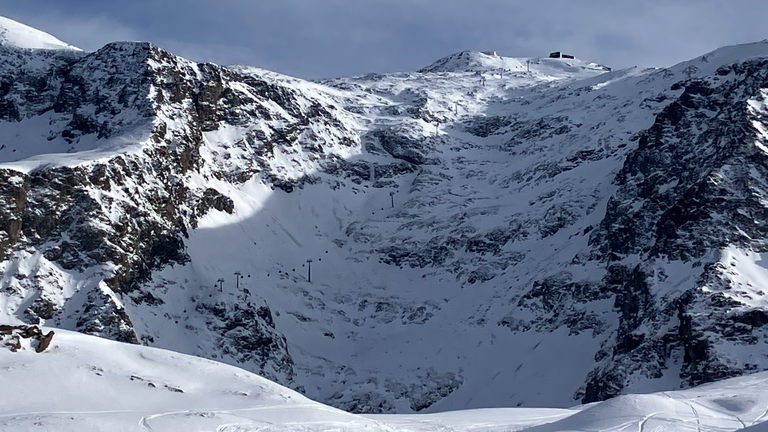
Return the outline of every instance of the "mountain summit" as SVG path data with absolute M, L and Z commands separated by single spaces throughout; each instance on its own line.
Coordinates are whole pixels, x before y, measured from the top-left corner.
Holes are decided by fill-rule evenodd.
M 10 47 L 26 49 L 65 50 L 75 50 L 79 51 L 80 49 L 59 40 L 51 35 L 7 18 L 0 16 L 0 45 Z
M 572 58 L 517 58 L 500 56 L 495 52 L 462 51 L 440 59 L 432 64 L 419 70 L 422 73 L 457 72 L 496 72 L 503 71 L 511 73 L 529 72 L 540 73 L 551 75 L 556 74 L 566 74 L 583 77 L 593 76 L 611 70 L 604 66 L 594 63 Z

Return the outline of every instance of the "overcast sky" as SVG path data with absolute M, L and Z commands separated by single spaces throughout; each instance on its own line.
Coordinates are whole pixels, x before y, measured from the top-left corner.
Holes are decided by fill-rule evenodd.
M 551 51 L 562 51 L 616 68 L 635 66 L 668 66 L 697 56 L 724 45 L 752 42 L 768 38 L 768 1 L 754 0 L 333 0 L 0 0 L 0 14 L 52 34 L 62 40 L 87 50 L 95 50 L 111 40 L 145 40 L 189 59 L 226 64 L 247 64 L 305 78 L 318 78 L 380 72 L 415 70 L 449 54 L 464 50 L 494 50 L 503 55 L 524 57 L 545 56 Z

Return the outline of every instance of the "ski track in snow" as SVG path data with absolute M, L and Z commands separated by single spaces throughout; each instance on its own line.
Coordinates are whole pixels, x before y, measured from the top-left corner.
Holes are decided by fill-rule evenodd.
M 764 418 L 768 417 L 768 408 L 766 408 L 766 410 L 758 417 L 750 423 L 750 426 L 752 426 L 759 423 L 760 421 L 766 419 Z
M 272 414 L 282 412 L 289 412 L 293 410 L 300 411 L 306 409 L 310 409 L 314 411 L 339 413 L 338 411 L 330 408 L 325 408 L 316 404 L 298 404 L 284 407 L 276 406 L 237 409 L 231 410 L 219 410 L 215 409 L 207 410 L 203 409 L 176 411 L 166 412 L 143 416 L 139 422 L 142 430 L 149 432 L 156 432 L 156 429 L 151 426 L 153 422 L 160 419 L 178 416 L 188 417 L 189 416 L 198 416 L 203 417 L 208 416 L 240 414 L 256 413 L 260 411 L 268 411 Z M 244 422 L 218 425 L 217 430 L 224 430 L 228 427 L 234 426 L 243 427 L 258 427 L 257 421 L 248 423 Z M 268 424 L 270 422 L 259 422 Z M 354 417 L 351 413 L 349 417 Z

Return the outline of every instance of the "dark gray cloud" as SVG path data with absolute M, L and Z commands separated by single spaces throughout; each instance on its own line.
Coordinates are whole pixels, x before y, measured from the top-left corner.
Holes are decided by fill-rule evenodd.
M 70 43 L 91 51 L 112 40 L 148 40 L 177 54 L 199 61 L 210 61 L 222 64 L 248 64 L 302 77 L 313 78 L 418 69 L 445 55 L 466 49 L 491 50 L 510 56 L 540 56 L 554 50 L 570 52 L 581 58 L 616 67 L 641 66 L 667 66 L 694 57 L 721 46 L 765 39 L 768 34 L 762 21 L 768 14 L 768 2 L 753 0 L 732 0 L 728 2 L 712 0 L 546 0 L 521 2 L 509 0 L 137 0 L 127 2 L 93 0 L 0 0 L 0 14 L 48 32 Z

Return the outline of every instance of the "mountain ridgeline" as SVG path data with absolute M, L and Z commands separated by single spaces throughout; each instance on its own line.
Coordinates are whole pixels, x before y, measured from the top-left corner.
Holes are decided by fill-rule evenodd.
M 124 342 L 160 347 L 240 366 L 333 406 L 364 413 L 428 411 L 505 405 L 564 406 L 607 399 L 624 393 L 671 390 L 768 369 L 768 267 L 763 264 L 768 245 L 768 41 L 722 49 L 667 69 L 609 71 L 599 64 L 566 58 L 517 59 L 472 52 L 459 53 L 416 72 L 368 75 L 311 82 L 256 68 L 189 62 L 148 43 L 113 43 L 88 54 L 43 35 L 44 47 L 17 43 L 29 34 L 6 26 L 0 55 L 0 324 L 57 327 Z

